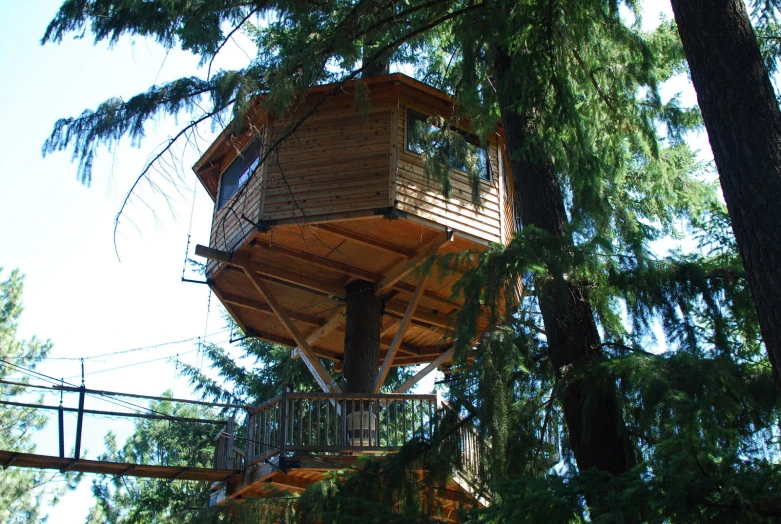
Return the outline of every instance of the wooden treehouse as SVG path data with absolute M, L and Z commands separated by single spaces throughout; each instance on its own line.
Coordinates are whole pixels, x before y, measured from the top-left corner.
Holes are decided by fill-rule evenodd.
M 452 161 L 450 198 L 443 197 L 440 182 L 426 176 L 424 146 L 418 141 L 416 129 L 433 126 L 434 116 L 447 120 L 454 112 L 453 101 L 444 93 L 399 73 L 336 85 L 316 86 L 298 98 L 284 116 L 256 109 L 241 129 L 227 128 L 193 168 L 215 203 L 209 247 L 197 245 L 196 254 L 207 257 L 207 278 L 213 291 L 247 335 L 292 347 L 291 358 L 302 358 L 324 391 L 321 397 L 289 393 L 284 401 L 276 399 L 260 410 L 248 430 L 268 446 L 267 450 L 243 450 L 245 467 L 258 466 L 241 483 L 227 487 L 226 497 L 263 493 L 267 482 L 278 482 L 299 489 L 338 462 L 355 459 L 338 453 L 365 451 L 389 452 L 417 431 L 423 431 L 438 404 L 428 396 L 410 396 L 405 393 L 430 370 L 449 367 L 452 355 L 452 327 L 464 300 L 452 294 L 452 287 L 466 268 L 445 270 L 427 262 L 433 255 L 484 250 L 492 243 L 506 242 L 515 230 L 512 178 L 509 174 L 500 128 L 481 145 L 464 121 L 453 124 L 476 160 L 482 204 L 473 206 L 471 178 L 460 164 Z M 388 398 L 379 393 L 390 366 L 429 364 Z M 420 426 L 394 427 L 388 413 L 404 412 L 407 421 L 416 401 L 421 411 Z M 332 360 L 345 378 L 341 386 L 335 382 L 320 359 Z M 371 381 L 355 379 L 358 359 L 370 367 Z M 363 327 L 366 310 L 378 310 L 373 327 Z M 354 445 L 351 435 L 357 431 L 371 442 Z M 369 353 L 355 341 L 372 338 Z M 327 453 L 329 462 L 317 461 L 313 453 Z M 479 319 L 480 332 L 489 327 L 487 318 Z M 304 451 L 307 458 L 291 459 Z M 273 454 L 277 464 L 266 464 Z

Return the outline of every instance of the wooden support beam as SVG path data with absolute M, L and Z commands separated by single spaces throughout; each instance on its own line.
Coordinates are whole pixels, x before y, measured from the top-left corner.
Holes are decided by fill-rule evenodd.
M 313 375 L 323 390 L 329 392 L 341 392 L 341 390 L 334 380 L 315 354 L 306 339 L 298 329 L 287 313 L 271 292 L 267 285 L 248 268 L 244 268 L 245 274 L 255 288 L 268 303 L 282 322 L 292 337 L 297 343 L 305 359 L 311 366 L 310 371 L 313 371 Z
M 399 322 L 395 321 L 391 323 L 391 324 L 388 328 L 382 331 L 380 335 L 381 339 L 389 336 L 397 331 L 400 324 Z M 386 307 L 387 309 L 387 304 Z
M 293 258 L 322 267 L 329 270 L 372 282 L 378 282 L 382 277 L 377 274 L 357 267 L 353 264 L 348 264 L 340 262 L 310 253 L 298 251 L 277 245 L 272 246 L 268 243 L 258 239 L 254 239 L 251 244 L 257 248 L 267 249 L 271 251 L 275 254 L 279 254 Z
M 232 254 L 231 252 L 215 249 L 205 246 L 199 244 L 195 246 L 195 255 L 203 257 L 209 259 L 221 261 L 230 263 L 232 258 Z
M 317 278 L 310 277 L 281 267 L 253 261 L 243 253 L 236 253 L 232 263 L 250 272 L 263 275 L 329 296 L 343 298 L 345 294 L 344 288 L 337 283 Z
M 415 256 L 416 252 L 407 248 L 393 245 L 386 242 L 341 228 L 337 226 L 326 224 L 317 224 L 317 228 L 340 236 L 368 246 L 376 248 L 402 256 L 407 258 L 411 258 Z
M 306 337 L 307 342 L 311 345 L 317 340 L 335 330 L 345 319 L 346 312 L 345 312 L 344 308 L 340 308 L 340 310 L 330 317 L 323 326 L 317 328 Z M 301 355 L 301 351 L 299 347 L 295 347 L 291 352 L 291 358 L 296 359 Z
M 454 347 L 451 346 L 448 350 L 444 352 L 433 361 L 400 386 L 393 392 L 397 394 L 405 393 L 426 376 L 442 364 L 451 358 L 454 352 Z
M 274 314 L 273 310 L 266 303 L 241 296 L 223 292 L 219 296 L 220 300 L 225 304 L 229 304 L 265 313 Z M 416 311 L 413 317 L 412 323 L 421 327 L 429 329 L 433 327 L 438 328 L 446 328 L 450 327 L 449 320 L 441 315 L 436 315 L 422 311 Z M 319 327 L 323 326 L 325 321 L 317 317 L 298 312 L 291 312 L 290 315 L 294 320 Z M 404 304 L 392 303 L 387 303 L 385 309 L 386 314 L 398 318 L 402 318 L 405 310 Z M 428 296 L 428 292 L 424 292 L 424 297 Z M 388 335 L 383 332 L 383 336 Z
M 222 293 L 220 298 L 222 302 L 264 313 L 270 314 L 274 314 L 273 310 L 266 303 L 244 297 L 227 293 Z M 299 312 L 291 312 L 290 317 L 295 320 L 308 324 L 320 327 L 325 323 L 316 316 L 309 315 Z
M 374 393 L 378 393 L 389 371 L 401 343 L 403 336 L 417 306 L 421 297 L 427 281 L 428 275 L 424 275 L 421 279 L 416 290 L 409 303 L 403 318 L 401 319 L 399 327 L 386 355 L 376 380 L 374 387 Z
M 419 321 L 415 323 L 421 324 L 425 327 L 429 328 L 432 326 L 440 328 L 446 328 L 453 327 L 453 325 L 448 318 L 423 311 L 416 311 L 412 319 Z M 392 302 L 386 303 L 385 313 L 391 316 L 398 318 L 402 318 L 405 311 L 404 303 Z
M 453 230 L 448 228 L 444 233 L 438 236 L 420 249 L 416 255 L 407 261 L 403 261 L 386 274 L 384 278 L 375 286 L 375 295 L 382 295 L 395 285 L 399 281 L 409 274 L 422 262 L 427 258 L 432 255 L 445 243 L 453 240 Z

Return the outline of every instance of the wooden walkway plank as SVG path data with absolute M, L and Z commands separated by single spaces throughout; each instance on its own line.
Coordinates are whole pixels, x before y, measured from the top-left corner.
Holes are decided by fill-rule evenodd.
M 83 459 L 75 460 L 69 457 L 60 457 L 0 450 L 0 463 L 15 467 L 25 467 L 30 468 L 64 470 L 79 472 L 111 475 L 166 479 L 195 480 L 215 482 L 225 481 L 236 475 L 240 474 L 240 470 L 231 470 L 204 468 L 151 465 L 106 462 Z

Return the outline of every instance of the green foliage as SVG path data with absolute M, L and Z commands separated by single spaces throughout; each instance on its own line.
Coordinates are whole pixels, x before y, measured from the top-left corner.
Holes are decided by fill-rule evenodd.
M 30 369 L 43 360 L 51 349 L 51 342 L 38 340 L 35 336 L 28 340 L 20 340 L 17 335 L 18 321 L 22 311 L 23 277 L 18 270 L 13 270 L 5 280 L 0 280 L 0 359 L 4 360 L 0 367 L 0 379 L 16 381 L 25 384 L 29 382 L 28 377 L 19 378 L 11 375 L 16 375 L 14 365 Z M 46 471 L 14 468 L 4 469 L 0 473 L 0 520 L 9 523 L 34 523 L 42 521 L 41 508 L 46 503 L 55 504 L 66 489 L 74 487 L 78 477 L 71 474 L 64 476 L 65 485 L 53 489 L 49 483 L 55 476 Z M 35 411 L 16 407 L 3 406 L 0 410 L 0 449 L 29 453 L 36 452 L 32 436 L 46 424 L 46 417 Z M 0 400 L 9 401 L 28 391 L 24 386 L 0 384 Z
M 135 523 L 165 522 L 174 515 L 184 512 L 185 517 L 194 515 L 186 509 L 204 507 L 208 505 L 211 484 L 200 481 L 172 481 L 161 479 L 104 476 L 93 481 L 92 490 L 97 504 L 91 510 L 88 522 Z M 220 426 L 209 424 L 140 418 L 136 420 L 134 433 L 119 447 L 115 433 L 111 430 L 104 439 L 107 451 L 98 460 L 135 464 L 148 464 L 185 467 L 213 467 L 214 444 L 212 438 Z M 208 408 L 166 401 L 151 401 L 150 407 L 155 413 L 175 417 L 198 419 L 214 419 L 214 415 Z M 170 391 L 163 396 L 171 396 Z

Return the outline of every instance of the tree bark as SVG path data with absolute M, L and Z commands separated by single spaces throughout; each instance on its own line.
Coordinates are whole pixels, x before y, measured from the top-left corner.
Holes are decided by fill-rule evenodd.
M 347 297 L 344 354 L 343 377 L 345 382 L 343 390 L 348 393 L 371 393 L 379 370 L 380 343 L 383 309 L 383 299 L 374 294 L 374 284 L 363 280 L 356 280 L 347 285 Z
M 776 383 L 781 387 L 781 267 L 781 140 L 781 113 L 744 4 L 741 0 L 671 0 L 672 7 L 720 178 L 721 185 L 757 312 L 761 331 L 768 353 Z
M 615 384 L 608 382 L 597 385 L 584 383 L 580 374 L 603 358 L 598 331 L 589 301 L 581 286 L 568 280 L 561 270 L 551 269 L 548 278 L 534 281 L 547 339 L 549 355 L 556 371 L 557 380 L 564 383 L 562 405 L 570 440 L 579 470 L 585 471 L 592 467 L 615 474 L 629 471 L 636 463 L 633 447 L 627 435 Z M 535 131 L 529 117 L 517 113 L 513 98 L 521 94 L 519 88 L 515 93 L 504 96 L 500 93 L 500 108 L 507 147 L 519 205 L 520 218 L 524 227 L 534 226 L 564 240 L 572 248 L 562 193 L 554 165 L 549 155 L 535 143 Z M 502 49 L 494 49 L 494 69 L 498 81 L 509 82 L 510 58 Z

